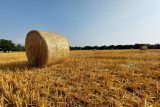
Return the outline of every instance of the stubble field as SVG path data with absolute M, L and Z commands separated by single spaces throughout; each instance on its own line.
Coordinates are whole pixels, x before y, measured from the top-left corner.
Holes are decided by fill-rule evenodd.
M 0 53 L 0 107 L 41 107 L 82 107 L 148 107 L 160 107 L 160 50 L 148 50 L 144 51 L 138 50 L 115 50 L 89 51 L 70 51 L 70 57 L 62 62 L 57 63 L 53 65 L 43 68 L 36 68 L 29 65 L 25 56 L 25 52 L 14 53 Z

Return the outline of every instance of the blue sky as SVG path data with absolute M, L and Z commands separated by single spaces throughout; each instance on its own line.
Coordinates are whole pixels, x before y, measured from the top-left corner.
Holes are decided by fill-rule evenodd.
M 156 43 L 160 43 L 160 0 L 0 0 L 0 38 L 9 39 L 15 41 L 13 42 L 24 44 L 25 39 L 27 32 L 34 29 L 43 30 L 54 32 L 57 32 L 63 35 L 68 39 L 71 46 L 99 45 L 114 45 L 123 44 L 146 43 L 154 44 Z

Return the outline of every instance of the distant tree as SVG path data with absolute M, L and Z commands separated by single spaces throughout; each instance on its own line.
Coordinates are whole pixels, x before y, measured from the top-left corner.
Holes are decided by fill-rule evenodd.
M 108 49 L 114 49 L 116 47 L 114 45 L 110 45 L 109 44 Z
M 70 46 L 70 50 L 81 50 L 83 48 L 79 46 L 80 47 L 74 47 Z
M 160 44 L 155 44 L 154 46 L 156 49 L 160 49 Z
M 20 44 L 18 44 L 14 47 L 14 51 L 25 51 L 25 47 Z
M 91 46 L 86 46 L 82 48 L 85 50 L 90 50 L 94 48 Z
M 0 50 L 4 52 L 8 52 L 13 50 L 15 45 L 11 40 L 0 39 Z
M 102 50 L 106 50 L 108 48 L 105 44 L 104 46 L 100 46 L 99 49 Z

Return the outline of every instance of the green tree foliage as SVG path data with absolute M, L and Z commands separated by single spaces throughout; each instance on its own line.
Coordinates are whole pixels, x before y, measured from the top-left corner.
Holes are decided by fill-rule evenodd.
M 20 44 L 17 44 L 14 49 L 14 51 L 25 51 L 25 47 Z
M 4 52 L 6 52 L 13 51 L 15 44 L 10 40 L 0 39 L 0 50 Z
M 20 44 L 16 44 L 18 45 L 14 44 L 11 40 L 0 39 L 0 51 L 6 52 L 13 51 L 25 51 L 25 47 Z

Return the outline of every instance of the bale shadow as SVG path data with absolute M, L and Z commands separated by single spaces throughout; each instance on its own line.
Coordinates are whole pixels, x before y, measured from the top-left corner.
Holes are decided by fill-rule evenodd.
M 43 66 L 42 67 L 30 65 L 28 61 L 18 61 L 7 63 L 2 64 L 4 63 L 1 64 L 0 62 L 0 72 L 3 71 L 10 71 L 13 72 L 20 71 L 24 72 L 22 71 L 27 71 L 35 69 L 42 69 L 48 67 L 53 67 L 61 65 L 63 63 L 67 63 L 67 62 L 65 59 L 64 61 L 60 60 L 60 61 L 48 64 L 49 65 Z
M 17 62 L 18 61 L 4 64 L 0 64 L 0 71 L 19 71 L 30 70 L 36 67 L 31 66 L 27 61 L 21 61 Z

